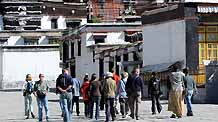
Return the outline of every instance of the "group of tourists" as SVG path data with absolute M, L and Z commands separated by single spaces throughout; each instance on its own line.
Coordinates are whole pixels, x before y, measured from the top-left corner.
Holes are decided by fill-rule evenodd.
M 108 72 L 99 78 L 97 76 L 94 72 L 90 78 L 89 74 L 85 74 L 82 85 L 80 84 L 81 82 L 76 78 L 71 77 L 68 70 L 64 69 L 58 77 L 56 81 L 56 92 L 59 96 L 59 102 L 62 114 L 63 120 L 65 122 L 72 122 L 72 116 L 74 105 L 75 102 L 76 110 L 76 115 L 80 117 L 79 98 L 82 95 L 84 106 L 84 114 L 86 118 L 92 119 L 99 120 L 101 110 L 105 110 L 105 116 L 106 114 L 105 122 L 111 121 L 115 121 L 117 118 L 117 114 L 121 113 L 123 119 L 128 115 L 133 119 L 140 120 L 139 113 L 140 105 L 142 96 L 144 96 L 144 82 L 140 75 L 140 69 L 135 67 L 131 74 L 124 72 L 121 73 L 121 79 L 112 69 L 112 72 Z M 184 98 L 187 106 L 187 116 L 193 116 L 191 100 L 192 96 L 196 93 L 196 86 L 192 77 L 188 73 L 188 68 L 184 69 L 183 72 L 179 71 L 177 67 L 173 66 L 171 69 L 171 72 L 168 78 L 168 86 L 169 92 L 168 110 L 173 112 L 171 118 L 182 117 L 184 101 Z M 48 122 L 49 116 L 47 93 L 49 88 L 47 82 L 44 81 L 44 75 L 39 73 L 39 81 L 33 82 L 30 73 L 26 77 L 26 81 L 23 87 L 23 95 L 25 99 L 25 113 L 26 119 L 29 119 L 30 115 L 35 118 L 32 108 L 32 97 L 35 96 L 37 100 L 38 110 L 38 114 L 39 122 L 43 121 L 42 120 L 42 108 L 45 108 L 46 119 Z M 162 106 L 160 102 L 160 96 L 163 94 L 161 90 L 161 82 L 156 73 L 152 71 L 152 76 L 148 83 L 148 94 L 151 99 L 152 103 L 152 107 L 151 108 L 152 114 L 160 113 L 162 110 Z M 118 110 L 118 101 L 120 106 L 119 111 Z M 94 108 L 96 109 L 94 115 Z

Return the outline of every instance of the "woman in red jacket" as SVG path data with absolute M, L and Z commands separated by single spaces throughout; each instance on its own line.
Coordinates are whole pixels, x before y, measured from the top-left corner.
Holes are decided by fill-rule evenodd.
M 84 107 L 85 117 L 87 117 L 89 116 L 89 98 L 88 94 L 89 86 L 89 79 L 87 74 L 84 78 L 84 82 L 80 90 L 81 93 L 83 98 L 85 109 Z

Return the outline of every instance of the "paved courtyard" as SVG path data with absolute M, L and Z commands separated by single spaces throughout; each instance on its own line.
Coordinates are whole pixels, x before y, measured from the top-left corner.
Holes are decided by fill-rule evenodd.
M 169 117 L 171 114 L 167 110 L 167 101 L 162 101 L 163 107 L 163 112 L 160 114 L 155 115 L 151 115 L 151 111 L 150 110 L 151 106 L 151 102 L 149 101 L 143 101 L 140 108 L 140 118 L 141 119 L 136 122 L 217 122 L 218 120 L 218 105 L 208 104 L 194 104 L 193 108 L 195 116 L 191 117 L 188 117 L 184 116 L 183 118 L 179 119 L 170 119 Z M 37 119 L 35 119 L 25 120 L 24 115 L 24 102 L 23 97 L 21 92 L 0 92 L 0 122 L 37 122 Z M 62 118 L 60 116 L 61 113 L 59 107 L 59 103 L 57 102 L 58 98 L 55 93 L 49 93 L 49 101 L 50 117 L 50 121 L 53 122 L 62 122 Z M 83 105 L 84 104 L 80 103 L 80 110 L 81 114 L 79 117 L 75 115 L 75 112 L 73 115 L 73 122 L 95 122 L 95 120 L 86 119 L 84 116 L 83 109 Z M 119 114 L 119 118 L 115 121 L 120 122 L 124 122 L 131 121 L 129 122 L 134 122 L 137 120 L 133 120 L 129 117 L 122 119 Z M 104 122 L 105 116 L 104 111 L 101 111 L 100 116 L 100 122 Z M 35 98 L 34 101 L 34 112 L 37 116 L 37 108 Z

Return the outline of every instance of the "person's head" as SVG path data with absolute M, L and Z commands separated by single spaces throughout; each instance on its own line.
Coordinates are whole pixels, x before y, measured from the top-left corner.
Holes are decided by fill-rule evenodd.
M 189 71 L 189 69 L 188 68 L 184 68 L 183 71 L 183 73 L 187 75 Z
M 115 69 L 113 67 L 111 70 L 111 73 L 115 73 Z
M 45 78 L 44 74 L 41 74 L 40 72 L 39 77 L 40 81 L 44 81 L 44 76 Z
M 172 72 L 177 72 L 178 70 L 178 66 L 174 65 L 172 67 Z
M 138 76 L 140 74 L 140 70 L 137 66 L 135 69 L 134 67 L 134 75 Z
M 89 81 L 89 76 L 87 72 L 84 77 L 84 81 Z
M 128 73 L 127 72 L 123 72 L 121 75 L 122 79 L 128 78 Z
M 112 78 L 113 76 L 114 75 L 110 72 L 107 72 L 106 74 L 106 78 Z
M 94 72 L 91 77 L 91 81 L 92 81 L 96 80 L 97 76 Z
M 26 81 L 32 81 L 32 76 L 29 74 L 27 74 L 26 77 Z
M 62 74 L 67 74 L 68 75 L 69 74 L 69 70 L 67 69 L 63 69 L 62 72 Z
M 152 77 L 156 77 L 156 72 L 153 72 L 151 73 Z

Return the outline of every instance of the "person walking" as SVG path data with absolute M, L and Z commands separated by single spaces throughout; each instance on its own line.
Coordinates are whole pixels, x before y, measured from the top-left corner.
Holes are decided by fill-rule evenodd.
M 93 118 L 93 113 L 94 103 L 96 104 L 96 108 L 95 119 L 98 120 L 99 118 L 99 112 L 100 108 L 99 110 L 100 105 L 101 93 L 100 94 L 101 88 L 101 83 L 98 79 L 97 81 L 97 77 L 96 74 L 92 74 L 92 79 L 91 77 L 92 82 L 90 84 L 90 93 L 91 97 L 90 112 L 90 118 Z
M 73 111 L 74 103 L 76 104 L 76 112 L 78 117 L 80 113 L 79 107 L 79 103 L 80 91 L 80 82 L 77 78 L 73 78 L 72 82 L 73 80 L 73 88 L 72 95 L 73 93 L 72 105 L 72 109 Z
M 39 122 L 42 122 L 43 113 L 42 110 L 44 106 L 46 117 L 47 122 L 49 118 L 48 100 L 47 96 L 48 94 L 49 88 L 48 84 L 44 79 L 45 75 L 44 77 L 44 74 L 39 74 L 39 81 L 36 82 L 34 86 L 34 92 L 33 92 L 36 97 L 37 101 L 38 109 L 38 118 Z
M 33 119 L 34 117 L 35 119 L 35 116 L 33 112 L 32 100 L 33 92 L 34 82 L 32 80 L 32 76 L 29 74 L 27 74 L 26 77 L 25 81 L 26 81 L 23 86 L 22 89 L 24 98 L 25 106 L 25 113 L 26 119 L 29 119 L 30 113 Z
M 168 84 L 169 92 L 168 109 L 169 111 L 173 111 L 172 112 L 171 118 L 177 118 L 175 117 L 181 118 L 183 113 L 184 100 L 183 96 L 184 84 L 184 75 L 185 77 L 184 73 L 178 70 L 178 66 L 174 65 L 173 65 L 171 74 L 169 76 Z
M 133 74 L 134 73 L 131 79 L 133 81 L 129 81 L 130 83 L 130 88 L 132 92 L 130 96 L 130 102 L 131 100 L 130 104 L 131 112 L 130 117 L 132 117 L 134 119 L 136 116 L 136 120 L 139 120 L 139 106 L 141 102 L 141 96 L 143 95 L 144 83 L 142 79 L 139 75 L 140 73 L 140 69 L 138 68 L 134 68 Z
M 160 94 L 161 96 L 160 82 L 159 78 L 156 76 L 156 72 L 152 72 L 152 76 L 150 80 L 149 79 L 148 90 L 148 94 L 151 98 L 152 102 L 152 113 L 153 115 L 156 114 L 156 107 L 159 114 L 160 113 L 162 109 L 162 107 L 160 103 Z
M 105 98 L 104 89 L 102 89 L 101 92 L 101 97 L 100 106 L 100 110 L 104 110 L 105 102 Z M 106 80 L 105 82 L 105 74 L 104 74 L 100 77 L 99 81 L 101 82 L 101 87 L 104 88 Z
M 193 76 L 190 76 L 188 72 L 189 72 L 188 68 L 184 68 L 186 69 L 183 69 L 183 73 L 185 74 L 184 80 L 185 90 L 186 92 L 185 99 L 187 110 L 187 116 L 193 116 L 192 106 L 192 102 L 191 100 L 194 94 L 195 95 L 197 94 L 197 90 L 196 85 L 192 77 Z
M 62 72 L 61 76 L 60 74 L 59 76 L 56 83 L 57 89 L 59 91 L 57 91 L 60 95 L 60 101 L 62 105 L 64 113 L 63 121 L 66 122 L 71 122 L 72 120 L 72 86 L 73 86 L 72 82 L 72 78 L 69 74 L 69 71 L 66 69 L 65 68 Z
M 89 85 L 89 81 L 88 77 L 85 77 L 84 80 L 82 87 L 80 89 L 81 94 L 82 94 L 84 105 L 84 111 L 85 117 L 89 117 L 89 100 L 88 93 Z
M 121 75 L 121 80 L 118 81 L 116 92 L 116 102 L 119 98 L 120 106 L 120 111 L 122 115 L 122 118 L 125 118 L 128 111 L 127 95 L 125 88 L 126 82 L 127 82 L 128 74 L 127 72 L 123 72 Z
M 105 87 L 104 88 L 106 100 L 106 112 L 105 110 L 106 116 L 106 122 L 110 121 L 110 116 L 112 117 L 112 121 L 115 121 L 115 108 L 114 104 L 115 100 L 116 84 L 116 82 L 112 79 L 113 75 L 111 72 L 107 72 L 106 77 Z

